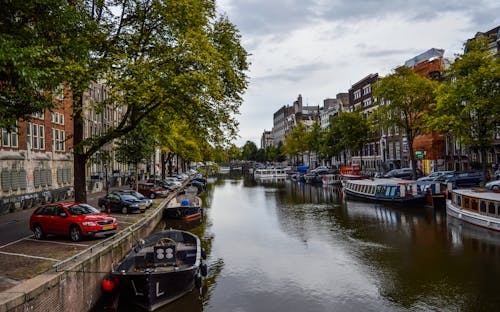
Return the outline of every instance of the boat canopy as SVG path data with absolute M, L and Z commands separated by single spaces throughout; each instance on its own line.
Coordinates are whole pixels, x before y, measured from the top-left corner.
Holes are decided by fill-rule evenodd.
M 297 166 L 296 169 L 298 171 L 306 171 L 310 168 L 309 167 L 308 165 L 303 165 L 305 166 Z

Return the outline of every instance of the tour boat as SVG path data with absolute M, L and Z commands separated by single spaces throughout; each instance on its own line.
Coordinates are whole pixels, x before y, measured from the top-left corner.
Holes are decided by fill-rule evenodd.
M 111 280 L 116 282 L 120 297 L 148 311 L 152 311 L 179 298 L 189 292 L 195 287 L 200 288 L 202 281 L 202 275 L 206 275 L 207 271 L 206 265 L 203 261 L 204 254 L 202 250 L 199 238 L 189 232 L 171 229 L 155 233 L 140 241 L 118 265 L 111 270 Z
M 272 179 L 281 178 L 286 179 L 287 177 L 288 170 L 284 169 L 272 168 L 265 168 L 261 169 L 256 169 L 254 172 L 254 178 L 257 179 Z
M 446 206 L 447 215 L 478 226 L 486 228 L 491 230 L 500 231 L 500 194 L 495 192 L 488 191 L 484 189 L 456 189 L 451 191 L 451 199 L 447 199 Z
M 188 221 L 189 220 L 200 219 L 202 216 L 202 202 L 201 198 L 193 194 L 188 194 L 179 195 L 171 200 L 163 210 L 163 217 L 166 219 L 180 219 Z
M 406 204 L 411 204 L 424 203 L 425 198 L 425 194 L 419 190 L 418 186 L 410 181 L 406 181 L 394 179 L 363 179 L 359 180 L 349 180 L 345 182 L 343 190 L 347 196 L 360 198 L 380 202 L 384 202 Z

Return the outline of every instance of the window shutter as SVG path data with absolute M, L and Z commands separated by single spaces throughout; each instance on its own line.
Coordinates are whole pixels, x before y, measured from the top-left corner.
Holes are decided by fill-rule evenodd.
M 47 186 L 46 185 L 46 170 L 43 168 L 41 168 L 40 171 L 40 185 L 43 187 Z
M 26 170 L 24 169 L 20 169 L 18 172 L 18 176 L 19 186 L 21 189 L 22 190 L 26 190 L 27 188 L 27 183 Z
M 4 168 L 3 168 L 1 172 L 1 182 L 2 190 L 5 191 L 9 191 L 10 189 L 10 174 L 8 169 Z

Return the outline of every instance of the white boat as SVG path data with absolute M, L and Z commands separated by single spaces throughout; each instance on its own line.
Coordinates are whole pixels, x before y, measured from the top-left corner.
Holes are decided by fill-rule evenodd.
M 500 193 L 488 191 L 481 189 L 457 189 L 451 191 L 451 199 L 447 199 L 446 207 L 447 215 L 478 226 L 497 231 L 500 231 Z
M 270 168 L 266 168 L 264 169 L 256 169 L 254 172 L 254 178 L 257 179 L 275 179 L 280 178 L 284 179 L 287 178 L 287 174 L 288 170 L 284 169 Z

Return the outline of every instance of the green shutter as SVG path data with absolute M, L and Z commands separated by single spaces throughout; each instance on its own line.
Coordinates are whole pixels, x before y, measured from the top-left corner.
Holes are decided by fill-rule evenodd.
M 10 179 L 11 189 L 14 191 L 18 190 L 19 187 L 18 182 L 18 175 L 16 170 L 11 170 L 10 173 Z
M 1 182 L 2 190 L 5 191 L 9 191 L 10 189 L 10 174 L 8 169 L 7 168 L 3 168 L 1 172 Z
M 19 188 L 20 186 L 21 190 L 26 190 L 27 188 L 27 183 L 26 170 L 22 168 L 23 169 L 18 170 L 17 175 L 18 173 Z

